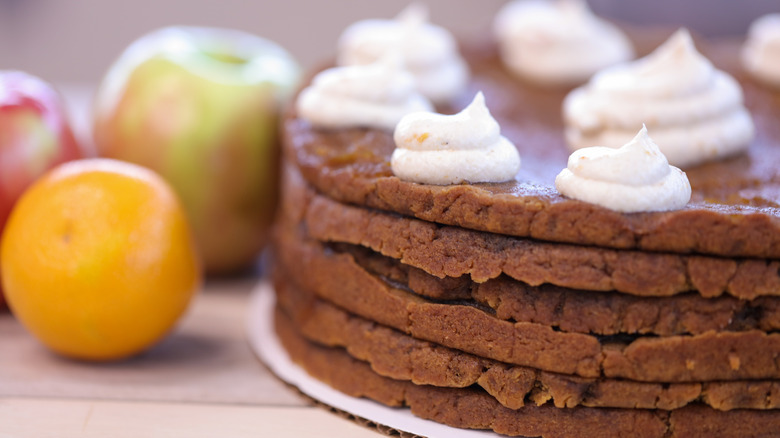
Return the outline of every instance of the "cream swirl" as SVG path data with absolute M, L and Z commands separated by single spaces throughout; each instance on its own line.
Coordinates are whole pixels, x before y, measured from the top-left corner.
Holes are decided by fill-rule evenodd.
M 619 147 L 631 138 L 635 129 L 644 123 L 652 129 L 656 140 L 670 163 L 682 167 L 691 166 L 737 153 L 747 148 L 754 135 L 754 124 L 743 104 L 742 90 L 733 77 L 717 69 L 697 51 L 687 30 L 680 29 L 651 54 L 637 61 L 608 68 L 596 74 L 586 85 L 571 92 L 564 101 L 563 113 L 566 124 L 566 138 L 572 150 L 597 144 L 612 147 Z
M 313 79 L 312 84 L 301 92 L 296 102 L 296 108 L 300 117 L 318 127 L 331 128 L 354 127 L 371 127 L 388 130 L 393 130 L 400 119 L 409 112 L 433 110 L 432 103 L 415 89 L 413 76 L 404 70 L 397 56 L 390 55 L 373 64 L 330 68 L 321 72 Z
M 780 13 L 763 15 L 752 23 L 748 32 L 747 38 L 741 54 L 743 67 L 758 80 L 772 87 L 780 88 Z
M 394 174 L 403 180 L 421 183 L 442 185 L 466 182 L 501 182 L 513 179 L 520 169 L 520 156 L 514 145 L 500 134 L 500 127 L 486 107 L 483 94 L 479 92 L 468 106 L 456 115 L 445 115 L 428 112 L 411 113 L 403 118 L 395 129 L 394 136 L 396 147 L 391 158 L 391 164 Z
M 411 4 L 394 19 L 372 19 L 359 21 L 346 28 L 339 40 L 338 65 L 359 65 L 373 62 L 388 52 L 397 51 L 401 53 L 405 66 L 415 77 L 419 91 L 435 102 L 448 102 L 464 90 L 469 78 L 468 67 L 460 55 L 454 38 L 445 28 L 428 23 L 427 10 L 419 4 Z
M 679 169 L 669 165 L 667 160 L 659 148 L 648 135 L 647 128 L 643 126 L 639 133 L 628 143 L 617 149 L 599 146 L 580 149 L 569 156 L 567 168 L 562 170 L 556 178 L 555 183 L 557 189 L 562 195 L 621 212 L 665 211 L 683 208 L 691 198 L 691 187 L 686 174 Z
M 494 22 L 494 32 L 504 64 L 514 73 L 533 82 L 547 86 L 569 86 L 584 83 L 596 72 L 608 66 L 634 58 L 633 48 L 627 37 L 617 27 L 593 14 L 584 0 L 514 0 L 503 7 L 498 13 Z

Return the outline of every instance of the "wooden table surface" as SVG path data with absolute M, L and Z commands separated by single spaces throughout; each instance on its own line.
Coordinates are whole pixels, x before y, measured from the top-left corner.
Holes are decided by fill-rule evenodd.
M 50 352 L 40 344 L 6 311 L 0 313 L 0 437 L 179 437 L 221 436 L 228 437 L 304 437 L 308 436 L 377 437 L 378 433 L 310 404 L 294 390 L 276 379 L 254 355 L 246 339 L 245 327 L 249 294 L 260 279 L 256 274 L 239 278 L 208 282 L 174 332 L 160 344 L 142 355 L 123 362 L 104 364 L 85 363 L 62 358 Z

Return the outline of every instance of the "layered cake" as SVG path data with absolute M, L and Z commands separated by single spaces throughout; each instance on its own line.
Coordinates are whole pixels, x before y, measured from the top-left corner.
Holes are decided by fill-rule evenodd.
M 337 65 L 313 75 L 284 120 L 283 200 L 275 231 L 275 328 L 290 357 L 313 376 L 350 395 L 372 399 L 454 427 L 485 429 L 512 436 L 575 437 L 657 437 L 776 436 L 780 430 L 780 184 L 780 103 L 764 45 L 776 28 L 754 30 L 744 47 L 692 38 L 687 31 L 655 32 L 623 31 L 592 14 L 582 1 L 510 3 L 496 19 L 496 34 L 487 41 L 458 43 L 416 7 L 391 20 L 370 20 L 353 25 L 342 34 Z

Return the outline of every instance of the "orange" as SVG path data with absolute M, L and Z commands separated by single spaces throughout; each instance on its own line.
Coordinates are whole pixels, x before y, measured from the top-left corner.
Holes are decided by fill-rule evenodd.
M 1 276 L 8 303 L 13 313 L 32 334 L 54 351 L 70 357 L 93 360 L 109 360 L 127 357 L 143 351 L 165 336 L 184 312 L 201 282 L 201 268 L 184 211 L 173 191 L 163 179 L 148 169 L 124 162 L 104 159 L 73 161 L 55 168 L 33 184 L 21 197 L 11 213 L 0 243 L 0 262 Z

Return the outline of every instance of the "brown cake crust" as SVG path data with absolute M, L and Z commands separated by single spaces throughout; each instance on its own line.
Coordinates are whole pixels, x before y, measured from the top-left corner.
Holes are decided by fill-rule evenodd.
M 520 408 L 528 402 L 538 405 L 551 402 L 558 408 L 579 406 L 657 409 L 676 409 L 694 402 L 699 402 L 720 410 L 745 409 L 776 409 L 780 407 L 780 381 L 756 381 L 673 383 L 669 384 L 637 382 L 621 380 L 585 378 L 547 372 L 527 367 L 514 366 L 483 358 L 417 339 L 351 314 L 331 304 L 301 292 L 286 282 L 282 273 L 277 273 L 274 282 L 279 306 L 289 316 L 299 332 L 310 341 L 329 346 L 344 347 L 351 356 L 369 363 L 374 371 L 383 376 L 428 385 L 460 388 L 478 384 L 503 405 L 512 409 Z
M 682 294 L 669 297 L 638 297 L 620 293 L 575 290 L 549 285 L 531 286 L 504 276 L 481 283 L 472 282 L 467 276 L 438 278 L 412 266 L 402 264 L 396 259 L 379 254 L 361 246 L 346 244 L 331 244 L 332 251 L 347 253 L 368 272 L 419 295 L 437 300 L 452 301 L 491 308 L 496 317 L 503 320 L 533 322 L 555 327 L 563 331 L 604 335 L 626 334 L 654 334 L 659 335 L 700 334 L 709 331 L 741 331 L 753 329 L 772 331 L 780 330 L 780 297 L 760 297 L 750 301 L 741 300 L 728 296 L 705 298 L 695 293 Z
M 553 186 L 554 176 L 565 167 L 569 152 L 565 145 L 561 117 L 561 102 L 566 93 L 535 89 L 516 80 L 504 72 L 493 47 L 482 45 L 465 51 L 473 72 L 473 81 L 453 107 L 463 108 L 477 90 L 483 91 L 491 111 L 502 127 L 502 133 L 515 143 L 521 154 L 524 164 L 515 182 L 497 184 L 469 184 L 437 186 L 404 182 L 392 175 L 388 159 L 394 148 L 391 133 L 370 129 L 317 130 L 291 113 L 284 120 L 284 142 L 286 149 L 305 177 L 317 190 L 338 201 L 395 212 L 428 221 L 497 233 L 550 241 L 626 249 L 780 259 L 780 210 L 778 206 L 780 187 L 780 130 L 775 122 L 780 106 L 778 95 L 757 86 L 734 70 L 736 50 L 709 50 L 717 67 L 733 71 L 743 85 L 747 107 L 753 112 L 758 134 L 747 153 L 686 170 L 693 188 L 692 201 L 685 209 L 669 212 L 623 214 L 590 204 L 561 197 Z
M 367 247 L 438 277 L 458 277 L 468 274 L 474 282 L 483 282 L 503 274 L 533 286 L 549 283 L 569 288 L 602 291 L 616 291 L 642 296 L 667 296 L 694 290 L 706 298 L 727 294 L 747 300 L 766 295 L 780 295 L 780 260 L 730 259 L 706 256 L 621 250 L 542 242 L 448 226 L 340 203 L 315 193 L 295 194 L 296 191 L 311 191 L 291 167 L 285 170 L 284 195 L 308 200 L 304 210 L 304 221 L 309 235 L 317 240 L 350 243 Z
M 561 373 L 592 377 L 602 376 L 652 382 L 685 382 L 719 380 L 776 379 L 780 377 L 780 334 L 769 334 L 755 330 L 740 332 L 708 332 L 700 335 L 641 338 L 629 342 L 599 338 L 589 335 L 555 331 L 552 327 L 536 323 L 503 321 L 481 310 L 469 306 L 434 303 L 405 291 L 390 286 L 366 271 L 349 255 L 328 253 L 319 242 L 294 237 L 302 231 L 292 222 L 280 221 L 275 234 L 278 262 L 289 270 L 306 265 L 307 274 L 290 279 L 297 286 L 356 314 L 402 331 L 415 337 L 495 360 Z
M 275 324 L 278 336 L 293 360 L 302 366 L 314 377 L 351 396 L 367 397 L 389 406 L 408 406 L 415 415 L 455 427 L 493 430 L 504 435 L 567 438 L 599 436 L 604 438 L 629 436 L 638 438 L 717 437 L 739 436 L 746 437 L 769 437 L 780 429 L 780 411 L 735 410 L 723 412 L 702 406 L 689 406 L 673 411 L 634 409 L 591 408 L 583 407 L 561 409 L 548 404 L 543 406 L 528 405 L 515 410 L 504 407 L 486 393 L 472 388 L 438 388 L 380 376 L 371 370 L 369 365 L 352 358 L 342 349 L 317 346 L 306 341 L 283 315 L 277 313 Z
M 571 288 L 606 291 L 613 290 L 643 296 L 665 296 L 695 290 L 707 298 L 726 293 L 740 298 L 750 299 L 763 295 L 780 295 L 780 261 L 749 259 L 723 259 L 701 256 L 651 253 L 547 243 L 445 226 L 338 203 L 320 195 L 313 198 L 305 220 L 310 235 L 319 240 L 360 244 L 440 277 L 468 275 L 478 283 L 503 274 L 532 285 L 548 283 Z

